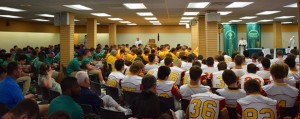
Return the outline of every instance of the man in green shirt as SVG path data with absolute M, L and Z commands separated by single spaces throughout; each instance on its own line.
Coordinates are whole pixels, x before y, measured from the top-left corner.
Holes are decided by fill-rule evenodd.
M 6 54 L 5 55 L 5 60 L 2 65 L 5 67 L 7 67 L 7 65 L 11 62 L 13 62 L 12 54 L 8 53 Z
M 94 75 L 98 75 L 98 79 L 99 79 L 101 83 L 105 84 L 104 78 L 103 78 L 101 70 L 94 66 L 89 63 L 91 63 L 89 58 L 91 54 L 90 50 L 89 49 L 85 49 L 84 52 L 84 56 L 82 60 L 82 66 L 83 68 L 88 70 L 88 73 Z
M 46 56 L 45 63 L 52 65 L 50 64 L 54 63 L 54 56 L 55 56 L 54 52 L 49 52 Z
M 78 54 L 76 58 L 72 59 L 69 63 L 67 67 L 67 75 L 70 76 L 75 77 L 75 74 L 78 72 L 76 71 L 80 71 L 80 66 L 81 62 L 80 64 L 81 60 L 82 62 L 83 56 L 82 54 Z
M 35 58 L 37 58 L 36 54 L 37 56 L 37 52 L 35 51 L 31 51 L 31 53 L 30 54 L 26 54 L 27 58 L 26 60 L 26 64 L 31 64 Z
M 62 95 L 59 96 L 52 100 L 49 106 L 48 111 L 48 115 L 50 115 L 55 112 L 58 111 L 64 111 L 70 114 L 72 118 L 73 119 L 82 119 L 84 118 L 84 114 L 82 109 L 81 106 L 76 103 L 76 102 L 72 99 L 77 97 L 80 95 L 80 91 L 81 89 L 78 83 L 77 84 L 77 79 L 73 77 L 67 77 L 62 80 L 61 85 L 62 91 Z

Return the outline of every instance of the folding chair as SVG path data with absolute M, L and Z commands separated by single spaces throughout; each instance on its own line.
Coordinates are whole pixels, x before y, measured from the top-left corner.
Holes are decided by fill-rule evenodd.
M 83 110 L 84 114 L 86 114 L 93 113 L 93 109 L 91 105 L 85 104 L 79 104 Z
M 166 102 L 170 108 L 170 109 L 175 110 L 174 97 L 167 98 L 161 97 L 159 97 L 160 100 Z
M 90 82 L 90 86 L 91 90 L 95 91 L 94 92 L 100 96 L 101 94 L 101 84 L 97 82 L 91 81 Z
M 122 112 L 114 111 L 105 109 L 101 107 L 100 110 L 100 115 L 101 119 L 126 119 L 126 117 L 124 113 Z
M 128 107 L 130 107 L 138 96 L 140 95 L 140 93 L 130 92 L 128 91 L 124 91 L 125 99 L 125 105 Z
M 285 117 L 292 117 L 293 118 L 297 116 L 297 107 L 296 106 L 292 107 L 280 107 L 279 111 L 280 109 L 280 118 L 278 119 L 283 119 Z
M 117 88 L 106 86 L 106 94 L 111 96 L 115 101 L 119 102 L 119 92 L 118 88 Z
M 230 119 L 237 119 L 237 117 L 236 108 L 229 107 L 225 107 L 227 108 Z

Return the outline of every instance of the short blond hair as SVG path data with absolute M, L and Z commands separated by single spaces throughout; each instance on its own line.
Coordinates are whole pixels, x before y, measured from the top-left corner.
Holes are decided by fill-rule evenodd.
M 181 63 L 182 63 L 180 59 L 177 59 L 173 60 L 173 65 L 179 67 L 181 67 Z
M 143 68 L 144 70 L 144 66 L 143 62 L 142 62 L 138 60 L 134 62 L 133 63 L 130 67 L 129 70 L 131 74 L 139 74 L 139 73 Z

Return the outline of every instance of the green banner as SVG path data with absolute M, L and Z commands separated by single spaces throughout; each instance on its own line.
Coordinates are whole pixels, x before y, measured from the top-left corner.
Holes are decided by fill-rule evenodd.
M 247 34 L 246 32 L 247 38 L 247 47 L 250 48 L 260 48 L 261 46 L 261 29 L 260 24 L 247 24 Z
M 238 49 L 237 36 L 237 25 L 235 24 L 224 24 L 223 27 L 224 31 L 223 29 L 224 41 L 224 51 L 227 52 L 227 53 L 230 57 L 231 55 L 234 51 Z

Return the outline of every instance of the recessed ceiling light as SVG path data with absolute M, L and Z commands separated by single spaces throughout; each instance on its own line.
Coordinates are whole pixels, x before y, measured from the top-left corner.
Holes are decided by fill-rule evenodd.
M 233 12 L 231 11 L 220 11 L 216 13 L 220 13 L 220 15 L 227 15 Z
M 21 18 L 23 17 L 11 15 L 0 15 L 0 17 L 11 18 Z
M 163 25 L 160 23 L 153 23 L 153 25 Z
M 288 5 L 284 6 L 284 7 L 297 8 L 297 3 L 295 3 Z
M 241 22 L 243 20 L 230 20 L 232 21 L 228 21 L 231 22 Z
M 155 17 L 145 17 L 145 20 L 157 20 L 157 18 Z
M 234 2 L 225 7 L 228 8 L 242 8 L 247 6 L 253 3 L 254 2 Z
M 210 2 L 191 2 L 193 3 L 189 3 L 187 7 L 188 8 L 205 8 L 208 4 L 209 6 Z
M 81 20 L 75 19 L 73 20 L 76 22 Z
M 283 19 L 292 18 L 296 16 L 282 16 L 280 17 L 276 17 L 273 19 Z
M 13 12 L 22 12 L 27 10 L 17 9 L 18 8 L 5 7 L 1 6 L 0 9 L 1 10 Z
M 180 19 L 185 20 L 190 20 L 194 18 L 195 17 L 183 17 Z
M 93 10 L 91 8 L 78 4 L 74 5 L 63 5 L 63 6 L 77 10 Z
M 184 12 L 184 14 L 182 15 L 187 16 L 195 16 L 199 14 L 199 12 Z
M 179 23 L 179 25 L 185 25 L 189 23 L 187 23 Z
M 281 22 L 281 24 L 290 24 L 294 22 L 292 22 Z
M 269 22 L 274 20 L 267 19 L 265 20 L 261 20 L 257 22 Z
M 160 23 L 160 21 L 148 21 L 151 23 Z
M 154 15 L 150 12 L 138 12 L 136 13 L 140 16 L 152 16 Z
M 246 16 L 244 17 L 239 18 L 241 19 L 253 19 L 258 17 L 256 16 Z
M 92 15 L 102 17 L 110 17 L 111 15 L 104 13 L 91 13 Z
M 180 23 L 187 23 L 191 21 L 185 21 L 181 20 Z
M 257 22 L 247 22 L 249 23 L 245 23 L 248 24 L 257 24 Z
M 135 23 L 129 23 L 131 24 L 126 24 L 129 25 L 138 25 Z
M 145 5 L 142 3 L 124 3 L 123 5 L 129 9 L 146 9 Z
M 224 25 L 225 24 L 232 24 L 228 22 L 222 22 L 224 23 L 220 23 Z
M 31 20 L 40 21 L 44 21 L 42 22 L 47 21 L 48 21 L 50 20 L 42 19 L 33 19 Z
M 37 14 L 38 16 L 47 17 L 54 17 L 54 15 L 48 14 Z
M 274 14 L 279 12 L 281 11 L 265 11 L 263 12 L 258 13 L 255 15 L 267 15 Z
M 107 18 L 114 21 L 119 21 L 124 19 L 118 18 Z
M 124 23 L 128 24 L 132 22 L 128 21 L 119 21 L 120 23 Z

